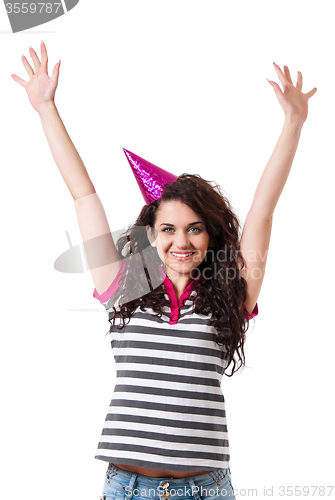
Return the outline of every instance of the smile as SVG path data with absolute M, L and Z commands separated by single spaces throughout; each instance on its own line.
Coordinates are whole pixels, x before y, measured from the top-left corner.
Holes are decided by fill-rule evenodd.
M 178 253 L 170 252 L 173 256 L 174 257 L 178 260 L 185 260 L 190 258 L 195 252 L 182 253 Z

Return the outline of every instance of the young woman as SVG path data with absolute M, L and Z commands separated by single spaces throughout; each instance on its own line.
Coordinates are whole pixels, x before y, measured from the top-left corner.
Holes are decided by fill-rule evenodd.
M 82 237 L 95 288 L 94 295 L 105 307 L 111 324 L 109 331 L 117 368 L 116 384 L 95 458 L 109 462 L 102 496 L 107 499 L 125 500 L 133 497 L 195 499 L 234 498 L 229 461 L 229 447 L 224 399 L 220 383 L 230 365 L 232 374 L 245 363 L 243 347 L 249 319 L 258 314 L 257 302 L 264 276 L 274 210 L 288 177 L 308 110 L 308 99 L 314 95 L 316 87 L 305 95 L 302 91 L 302 76 L 299 71 L 296 86 L 292 83 L 289 69 L 284 65 L 284 73 L 274 62 L 274 67 L 283 88 L 269 80 L 285 113 L 284 126 L 274 151 L 260 179 L 241 236 L 238 220 L 220 189 L 195 174 L 182 174 L 175 181 L 163 183 L 163 190 L 143 207 L 134 225 L 114 244 L 103 207 L 86 170 L 61 120 L 54 102 L 59 73 L 60 62 L 55 65 L 50 79 L 47 70 L 47 50 L 41 42 L 41 61 L 30 46 L 34 70 L 23 55 L 22 61 L 29 77 L 28 82 L 12 74 L 13 79 L 26 89 L 30 102 L 39 115 L 56 164 L 73 198 Z

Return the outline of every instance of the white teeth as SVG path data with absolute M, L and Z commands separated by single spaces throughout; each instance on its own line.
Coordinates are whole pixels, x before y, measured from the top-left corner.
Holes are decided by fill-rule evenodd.
M 172 252 L 171 253 L 171 254 L 177 257 L 185 257 L 193 254 L 195 252 L 191 252 L 187 254 L 176 254 Z

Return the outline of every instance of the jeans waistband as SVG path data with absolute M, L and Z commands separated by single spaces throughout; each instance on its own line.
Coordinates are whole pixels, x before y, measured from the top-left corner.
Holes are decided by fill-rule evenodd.
M 164 483 L 168 482 L 169 486 L 175 488 L 192 485 L 200 486 L 201 483 L 205 483 L 212 480 L 219 482 L 223 480 L 227 475 L 231 473 L 230 468 L 224 469 L 215 469 L 202 474 L 180 478 L 174 478 L 170 476 L 158 477 L 151 477 L 134 473 L 121 469 L 112 463 L 110 463 L 107 470 L 106 475 L 108 479 L 116 475 L 117 475 L 120 480 L 130 484 L 133 488 L 135 481 L 137 487 L 145 487 L 156 488 L 164 486 Z

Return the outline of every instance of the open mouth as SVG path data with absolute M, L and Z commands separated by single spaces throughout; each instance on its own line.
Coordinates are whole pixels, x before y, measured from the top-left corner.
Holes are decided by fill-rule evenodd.
M 192 257 L 195 253 L 196 252 L 191 252 L 179 254 L 179 253 L 170 252 L 172 256 L 178 260 L 184 261 L 192 258 Z

